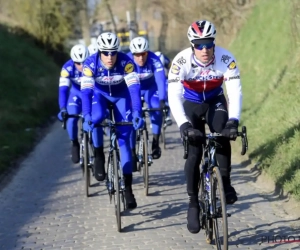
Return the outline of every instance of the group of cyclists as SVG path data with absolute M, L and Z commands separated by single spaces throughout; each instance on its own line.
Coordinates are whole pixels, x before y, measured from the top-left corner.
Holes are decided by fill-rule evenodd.
M 103 146 L 103 129 L 94 125 L 100 123 L 107 118 L 108 104 L 113 104 L 115 122 L 133 122 L 133 126 L 123 126 L 118 129 L 118 144 L 120 149 L 121 161 L 125 185 L 125 196 L 127 208 L 135 208 L 137 204 L 132 189 L 132 172 L 137 171 L 137 159 L 135 147 L 136 141 L 136 135 L 135 130 L 142 128 L 143 124 L 141 97 L 149 108 L 167 109 L 167 97 L 166 88 L 167 80 L 164 67 L 158 56 L 154 52 L 150 51 L 147 39 L 143 37 L 135 37 L 130 44 L 130 52 L 126 54 L 119 51 L 120 47 L 120 41 L 116 34 L 109 32 L 104 32 L 97 39 L 97 44 L 91 44 L 88 48 L 80 44 L 73 46 L 70 53 L 71 59 L 63 65 L 60 76 L 59 91 L 59 104 L 60 110 L 58 117 L 61 121 L 66 113 L 70 115 L 82 114 L 84 120 L 83 125 L 83 131 L 91 132 L 94 149 L 94 156 L 93 173 L 97 181 L 104 181 L 106 176 L 105 169 L 105 158 Z M 152 144 L 152 157 L 158 160 L 161 156 L 161 149 L 159 145 L 159 139 L 163 122 L 162 111 L 155 111 L 150 114 L 153 135 Z M 78 163 L 80 159 L 80 147 L 78 139 L 78 118 L 69 118 L 67 122 L 67 129 L 72 145 L 71 153 L 73 163 Z M 170 116 L 164 122 L 170 125 Z
M 103 129 L 94 126 L 107 118 L 107 108 L 109 103 L 113 104 L 114 109 L 115 121 L 132 121 L 134 126 L 122 126 L 119 130 L 118 141 L 125 184 L 125 197 L 128 210 L 138 206 L 132 190 L 132 172 L 136 171 L 135 130 L 142 128 L 143 124 L 141 97 L 150 108 L 166 109 L 168 105 L 179 128 L 182 137 L 187 136 L 190 144 L 188 155 L 184 169 L 186 178 L 189 203 L 187 214 L 187 228 L 192 234 L 200 231 L 198 188 L 200 173 L 199 165 L 202 157 L 202 146 L 205 142 L 205 122 L 211 131 L 224 134 L 218 140 L 222 147 L 217 149 L 216 155 L 222 177 L 227 204 L 234 204 L 237 200 L 236 190 L 232 187 L 230 178 L 231 168 L 231 149 L 230 140 L 235 140 L 237 136 L 242 104 L 242 94 L 239 70 L 234 57 L 229 51 L 215 45 L 216 31 L 215 27 L 210 21 L 200 20 L 191 24 L 188 29 L 187 36 L 191 46 L 178 53 L 171 63 L 169 59 L 160 52 L 155 53 L 149 50 L 149 42 L 143 37 L 135 37 L 130 43 L 130 52 L 126 54 L 120 51 L 120 41 L 116 34 L 110 32 L 100 33 L 96 44 L 91 44 L 88 48 L 79 44 L 74 46 L 70 51 L 71 59 L 63 65 L 59 82 L 59 103 L 60 111 L 57 117 L 62 121 L 64 113 L 83 115 L 83 130 L 92 133 L 95 155 L 93 170 L 94 175 L 97 181 L 102 181 L 106 178 L 105 167 L 105 159 L 103 147 Z M 161 112 L 157 111 L 150 114 L 152 129 L 152 155 L 154 159 L 159 159 L 161 155 L 159 140 L 163 117 Z M 67 129 L 72 145 L 72 162 L 79 163 L 79 150 L 77 118 L 69 118 L 67 122 Z M 225 82 L 229 102 L 227 103 L 222 86 Z M 170 113 L 164 123 L 171 124 Z

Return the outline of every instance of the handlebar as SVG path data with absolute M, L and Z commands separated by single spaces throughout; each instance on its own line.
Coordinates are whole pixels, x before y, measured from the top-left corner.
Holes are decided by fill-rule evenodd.
M 66 129 L 66 123 L 69 117 L 70 118 L 80 118 L 84 117 L 80 114 L 73 114 L 63 113 L 62 115 L 63 121 L 62 128 L 65 129 Z
M 105 122 L 99 123 L 94 125 L 94 127 L 111 127 L 118 126 L 133 125 L 133 123 L 131 122 L 119 122 L 107 121 L 109 122 Z M 93 132 L 89 131 L 88 134 L 89 139 L 89 143 L 92 144 L 92 137 L 91 133 Z M 93 122 L 89 121 L 88 124 L 91 125 L 92 123 Z
M 246 126 L 242 126 L 242 128 L 241 132 L 238 132 L 237 135 L 239 137 L 241 137 L 242 145 L 241 155 L 245 155 L 246 151 L 247 153 L 248 148 L 247 131 Z M 184 154 L 183 159 L 187 159 L 188 155 L 188 144 L 189 146 L 188 136 L 184 136 L 183 140 L 184 148 Z M 220 133 L 210 133 L 205 135 L 205 138 L 211 140 L 215 139 L 218 137 L 223 137 L 225 136 Z

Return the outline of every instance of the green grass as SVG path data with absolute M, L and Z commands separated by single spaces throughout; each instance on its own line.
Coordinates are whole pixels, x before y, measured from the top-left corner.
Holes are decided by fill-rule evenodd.
M 294 1 L 278 0 L 259 0 L 254 8 L 246 23 L 231 46 L 231 50 L 235 56 L 240 69 L 243 88 L 243 101 L 242 124 L 247 126 L 249 145 L 249 157 L 261 163 L 260 167 L 270 175 L 278 187 L 293 195 L 296 199 L 300 200 L 300 88 L 299 82 L 300 78 L 298 56 L 300 51 L 297 47 L 299 41 L 293 34 L 300 32 L 291 27 L 293 23 L 299 25 L 298 17 L 292 14 Z
M 36 128 L 44 124 L 57 110 L 57 106 L 58 80 L 60 69 L 44 51 L 36 47 L 31 39 L 17 36 L 6 31 L 5 27 L 0 27 L 0 53 L 1 57 L 0 62 L 0 67 L 2 71 L 0 75 L 0 162 L 0 174 L 10 167 L 14 161 L 16 159 L 32 148 L 36 135 Z

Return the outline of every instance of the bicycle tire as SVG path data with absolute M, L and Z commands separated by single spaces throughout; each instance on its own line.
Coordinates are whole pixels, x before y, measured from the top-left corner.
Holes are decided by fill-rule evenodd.
M 89 143 L 88 144 L 89 151 L 88 149 L 89 163 L 90 161 L 91 156 L 93 158 L 93 162 L 90 164 L 94 164 L 94 157 L 95 153 L 94 150 L 94 146 Z M 91 186 L 91 169 L 88 165 L 87 172 L 87 176 L 88 174 L 87 183 L 90 188 Z
M 166 146 L 166 131 L 165 133 L 166 128 L 163 127 L 162 130 L 163 146 L 165 150 L 167 149 Z
M 89 197 L 89 190 L 90 180 L 89 165 L 88 167 L 89 161 L 89 155 L 88 150 L 89 152 L 88 134 L 86 133 L 84 133 L 84 170 L 85 188 L 85 193 L 86 197 Z
M 203 173 L 200 173 L 200 177 L 198 185 L 199 200 L 199 204 L 200 210 L 199 217 L 201 229 L 205 230 L 206 221 L 206 217 L 205 202 L 204 204 L 205 199 L 204 186 L 202 179 L 203 177 Z
M 216 215 L 214 219 L 213 220 L 213 228 L 215 241 L 215 245 L 216 245 L 218 250 L 228 250 L 228 223 L 227 219 L 226 202 L 223 184 L 222 179 L 219 168 L 218 167 L 214 167 L 211 179 L 212 181 L 212 204 L 213 208 L 212 208 L 214 215 Z M 222 219 L 223 235 L 223 245 L 222 243 L 219 236 L 219 232 L 218 219 L 220 215 Z M 220 195 L 221 209 L 221 215 L 216 203 L 217 199 L 216 195 L 217 187 Z
M 143 130 L 143 139 L 144 137 L 143 144 L 144 142 L 143 151 L 143 160 L 144 164 L 143 168 L 144 186 L 145 196 L 148 196 L 149 192 L 149 174 L 148 157 L 148 144 L 147 131 L 145 130 Z
M 116 150 L 113 150 L 113 169 L 114 187 L 115 191 L 114 195 L 115 207 L 115 211 L 117 226 L 117 231 L 120 232 L 121 232 L 121 213 L 120 194 L 120 186 L 118 169 L 117 154 Z

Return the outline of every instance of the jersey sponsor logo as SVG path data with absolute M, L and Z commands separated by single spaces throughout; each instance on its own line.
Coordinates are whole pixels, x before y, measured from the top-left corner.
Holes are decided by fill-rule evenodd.
M 231 70 L 236 68 L 236 64 L 234 60 L 233 60 L 227 67 Z
M 226 64 L 228 64 L 228 63 L 231 58 L 230 56 L 226 55 L 222 55 L 221 59 L 221 63 L 222 62 Z
M 237 76 L 233 76 L 226 78 L 225 77 L 225 81 L 235 80 L 236 79 L 240 79 L 240 75 L 235 75 Z
M 178 75 L 181 68 L 177 65 L 175 64 L 173 64 L 171 68 L 171 73 Z
M 183 57 L 180 57 L 177 61 L 178 64 L 182 66 L 183 65 L 186 63 L 186 59 L 182 56 Z
M 92 70 L 87 67 L 84 67 L 83 71 L 83 75 L 90 77 L 93 76 L 93 72 L 91 71 Z
M 187 79 L 187 81 L 204 81 L 215 80 L 219 80 L 223 78 L 223 76 L 206 75 L 199 75 L 201 76 L 197 76 L 192 78 Z
M 181 79 L 178 77 L 174 78 L 176 79 L 170 79 L 169 78 L 168 83 L 177 82 Z
M 69 76 L 69 72 L 65 69 L 64 68 L 61 72 L 60 76 L 63 77 L 68 77 Z
M 127 64 L 124 69 L 124 70 L 126 73 L 130 73 L 133 72 L 134 69 L 134 65 L 130 62 L 128 63 Z
M 191 63 L 192 68 L 197 68 L 198 66 L 197 65 L 192 63 L 192 65 Z

